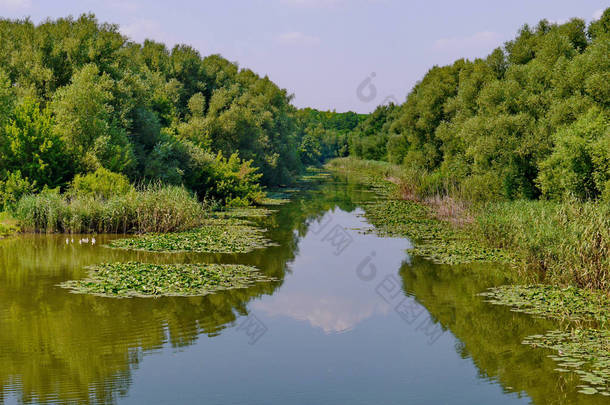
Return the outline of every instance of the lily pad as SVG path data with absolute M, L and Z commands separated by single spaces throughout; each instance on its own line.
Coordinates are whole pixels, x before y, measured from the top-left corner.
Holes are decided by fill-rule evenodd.
M 75 293 L 90 294 L 112 297 L 150 297 L 173 296 L 202 296 L 222 290 L 249 287 L 252 283 L 276 280 L 262 274 L 254 267 L 242 265 L 214 264 L 151 264 L 135 262 L 125 263 L 108 263 L 95 266 L 89 268 L 89 278 L 82 280 L 73 280 L 62 283 L 61 287 L 68 289 Z
M 272 245 L 271 241 L 265 238 L 263 229 L 251 225 L 245 221 L 233 219 L 216 219 L 207 221 L 204 226 L 190 231 L 173 233 L 157 234 L 147 234 L 130 238 L 112 240 L 108 246 L 114 248 L 155 252 L 194 252 L 217 253 L 244 253 Z

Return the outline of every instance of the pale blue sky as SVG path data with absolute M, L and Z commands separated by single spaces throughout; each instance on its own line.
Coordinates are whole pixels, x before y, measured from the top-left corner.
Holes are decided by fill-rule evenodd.
M 389 96 L 402 102 L 413 85 L 433 64 L 447 64 L 460 57 L 471 58 L 484 55 L 514 36 L 523 23 L 535 24 L 542 18 L 560 22 L 575 16 L 589 21 L 610 4 L 601 0 L 520 0 L 504 1 L 482 0 L 444 1 L 436 0 L 198 0 L 157 1 L 153 0 L 0 0 L 0 16 L 13 18 L 29 16 L 35 21 L 93 11 L 99 20 L 120 24 L 122 32 L 139 42 L 149 37 L 168 44 L 183 43 L 192 45 L 203 54 L 219 53 L 227 58 L 270 78 L 295 95 L 294 105 L 345 111 L 369 112 Z M 376 73 L 372 82 L 377 90 L 377 96 L 368 102 L 357 96 L 358 85 L 372 73 Z

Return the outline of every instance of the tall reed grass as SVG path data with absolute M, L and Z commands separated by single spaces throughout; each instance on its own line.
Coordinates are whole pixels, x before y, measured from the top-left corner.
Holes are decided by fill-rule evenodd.
M 326 165 L 327 168 L 333 171 L 339 172 L 348 176 L 356 177 L 367 183 L 376 183 L 385 179 L 389 179 L 394 182 L 398 182 L 402 174 L 402 167 L 386 162 L 368 160 L 364 160 L 353 157 L 344 157 L 330 160 Z
M 15 216 L 20 222 L 22 230 L 32 232 L 95 233 L 133 233 L 181 231 L 193 228 L 201 224 L 206 210 L 196 197 L 183 187 L 155 185 L 149 185 L 137 190 L 132 190 L 124 194 L 105 199 L 88 195 L 66 196 L 53 191 L 45 191 L 38 194 L 24 196 L 18 203 L 15 210 Z
M 579 287 L 595 289 L 610 290 L 610 203 L 585 203 L 572 200 L 563 202 L 541 201 L 515 201 L 489 204 L 476 215 L 476 227 L 483 238 L 498 247 L 503 247 L 517 252 L 522 261 L 523 268 L 535 270 L 542 274 L 545 282 L 575 285 Z

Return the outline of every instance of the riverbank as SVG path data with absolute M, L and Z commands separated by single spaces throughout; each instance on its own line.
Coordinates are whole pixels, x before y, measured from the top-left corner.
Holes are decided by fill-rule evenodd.
M 437 244 L 447 243 L 449 251 L 466 248 L 467 252 L 448 252 L 447 256 L 457 260 L 457 256 L 466 257 L 479 249 L 494 249 L 503 253 L 500 257 L 490 256 L 491 261 L 509 256 L 516 270 L 520 272 L 524 280 L 545 283 L 606 291 L 610 291 L 610 204 L 595 203 L 535 201 L 490 202 L 483 204 L 471 204 L 448 197 L 420 198 L 404 191 L 411 189 L 399 166 L 384 162 L 368 161 L 351 158 L 342 158 L 331 161 L 327 166 L 329 170 L 343 174 L 375 187 L 383 197 L 373 211 L 374 223 L 414 239 L 420 239 L 420 234 L 435 231 Z M 420 210 L 419 217 L 423 217 L 432 222 L 420 232 L 410 224 L 411 220 L 399 212 Z M 414 253 L 430 244 L 424 242 Z M 408 207 L 400 210 L 395 207 Z

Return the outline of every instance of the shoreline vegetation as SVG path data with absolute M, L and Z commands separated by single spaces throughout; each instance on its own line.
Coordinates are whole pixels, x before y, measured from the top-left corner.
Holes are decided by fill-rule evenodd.
M 460 243 L 455 248 L 456 257 L 446 256 L 447 263 L 458 262 L 458 255 L 464 260 L 481 248 L 502 252 L 497 257 L 491 256 L 489 260 L 510 262 L 525 280 L 607 291 L 610 287 L 610 204 L 572 201 L 557 202 L 549 201 L 509 201 L 478 203 L 470 203 L 447 197 L 418 198 L 403 191 L 409 188 L 409 178 L 404 176 L 400 166 L 385 162 L 368 161 L 350 157 L 332 160 L 327 165 L 328 169 L 373 186 L 385 197 L 369 206 L 372 210 L 367 215 L 382 232 L 400 234 L 423 242 L 424 254 L 427 240 L 437 241 L 432 245 Z M 463 255 L 460 246 L 467 249 Z
M 331 160 L 326 166 L 329 171 L 347 176 L 351 180 L 370 186 L 376 191 L 380 198 L 370 203 L 364 204 L 365 216 L 375 228 L 374 232 L 381 235 L 406 237 L 412 240 L 414 245 L 408 253 L 429 259 L 439 264 L 462 264 L 476 262 L 491 262 L 512 263 L 513 259 L 507 251 L 493 247 L 490 243 L 477 237 L 468 213 L 463 209 L 449 209 L 444 205 L 427 203 L 423 201 L 408 199 L 401 192 L 401 167 L 386 162 L 370 161 L 350 157 Z M 447 212 L 452 212 L 451 220 L 447 218 Z
M 139 190 L 131 189 L 123 194 L 117 193 L 107 198 L 97 195 L 78 195 L 72 196 L 61 194 L 55 190 L 44 191 L 38 194 L 24 196 L 18 203 L 13 213 L 19 221 L 24 232 L 56 233 L 128 233 L 171 232 L 188 230 L 200 226 L 208 211 L 185 187 L 152 185 Z

